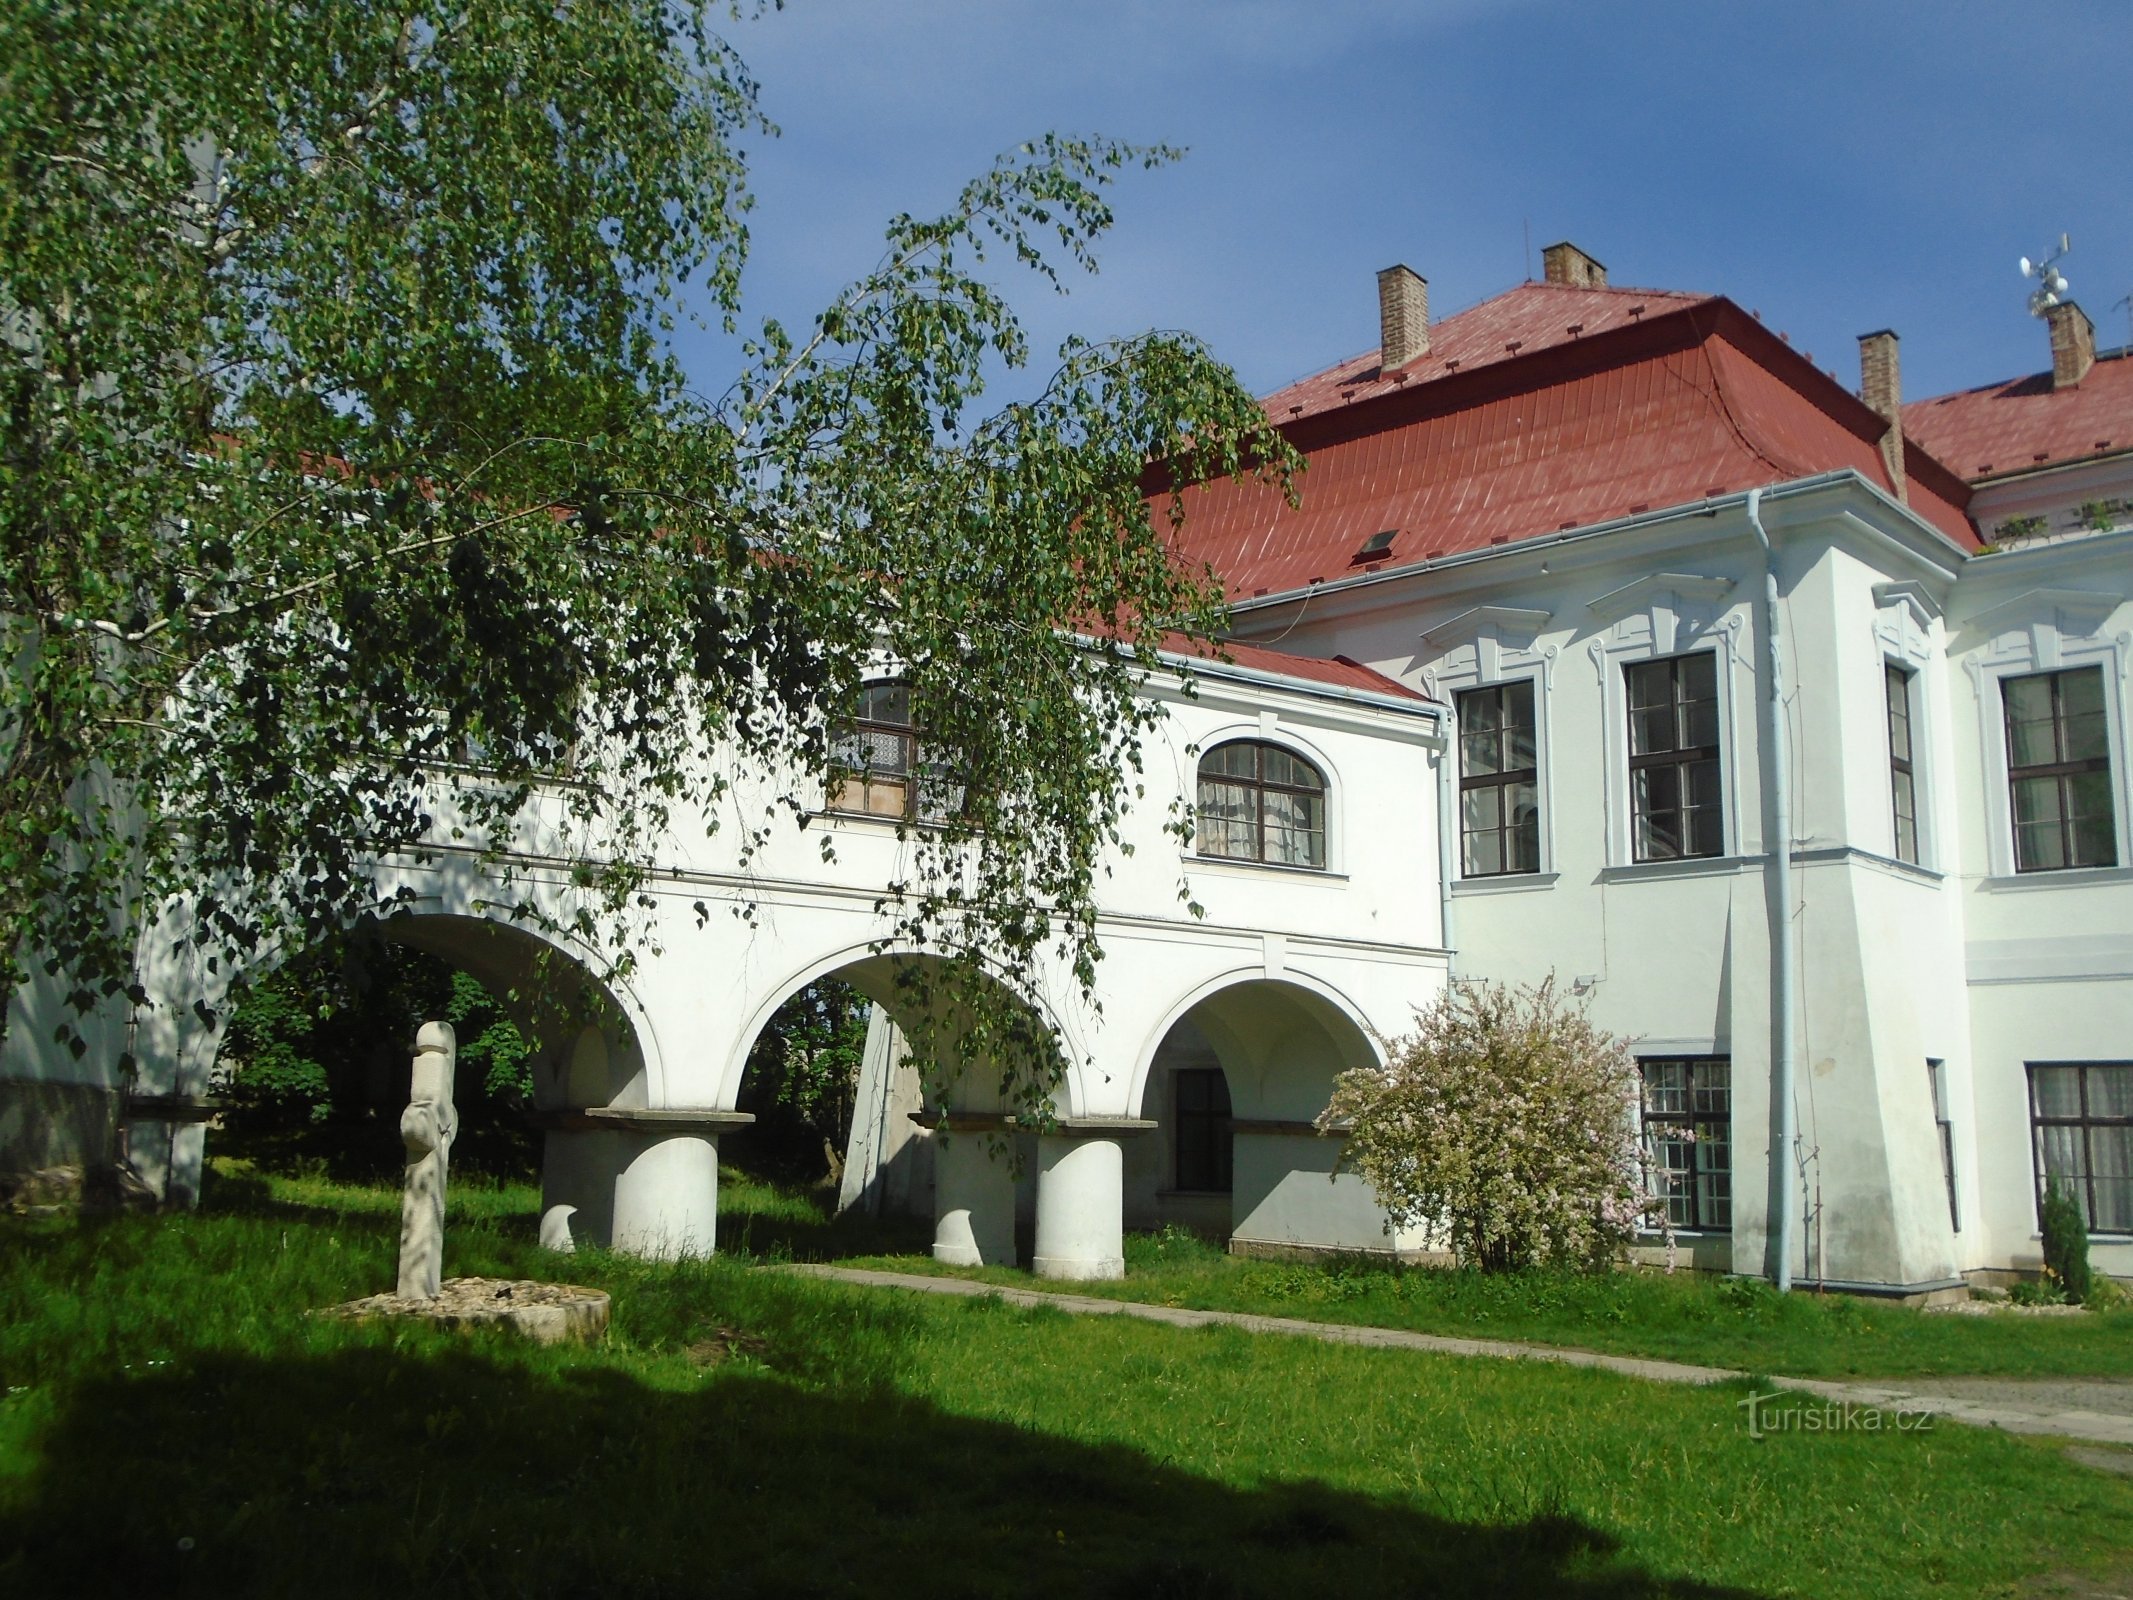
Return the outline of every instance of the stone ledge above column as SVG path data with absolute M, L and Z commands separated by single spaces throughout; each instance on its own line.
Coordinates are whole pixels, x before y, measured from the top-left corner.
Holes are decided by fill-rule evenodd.
M 600 1107 L 534 1109 L 526 1118 L 533 1128 L 544 1131 L 629 1131 L 680 1134 L 698 1132 L 715 1134 L 752 1125 L 757 1119 L 753 1113 L 707 1109 L 663 1109 Z
M 1233 1118 L 1231 1122 L 1233 1133 L 1268 1136 L 1296 1136 L 1347 1139 L 1353 1130 L 1342 1125 L 1322 1130 L 1313 1121 L 1302 1120 Z
M 1117 1117 L 1080 1117 L 1058 1118 L 1047 1124 L 1025 1121 L 1013 1113 L 970 1111 L 915 1111 L 906 1114 L 918 1126 L 932 1130 L 945 1127 L 949 1132 L 978 1131 L 1026 1131 L 1048 1136 L 1075 1138 L 1119 1138 L 1154 1130 L 1161 1125 L 1152 1119 Z

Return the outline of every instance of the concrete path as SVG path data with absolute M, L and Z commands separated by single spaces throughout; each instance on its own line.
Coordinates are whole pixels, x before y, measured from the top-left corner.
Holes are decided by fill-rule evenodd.
M 1256 1333 L 1284 1334 L 1334 1343 L 1472 1357 L 1534 1360 L 1589 1367 L 1656 1382 L 1706 1384 L 1748 1377 L 1734 1370 L 1508 1341 L 1461 1338 L 1374 1327 L 1243 1313 L 1193 1309 L 1005 1286 L 959 1278 L 798 1263 L 777 1269 L 849 1284 L 958 1296 L 993 1296 L 1017 1306 L 1048 1305 L 1069 1313 L 1130 1316 L 1179 1327 L 1232 1326 Z M 2051 1380 L 2032 1386 L 2018 1380 L 1936 1379 L 1843 1382 L 1791 1377 L 1766 1378 L 1776 1388 L 1814 1395 L 1830 1402 L 1908 1414 L 1925 1413 L 1975 1425 L 2133 1447 L 2133 1384 L 2099 1380 Z M 2073 1408 L 2056 1402 L 2062 1393 L 2101 1409 Z

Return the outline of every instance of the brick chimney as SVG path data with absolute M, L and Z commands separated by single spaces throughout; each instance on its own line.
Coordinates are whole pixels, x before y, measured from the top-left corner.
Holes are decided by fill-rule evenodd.
M 1381 371 L 1394 372 L 1430 350 L 1427 281 L 1403 264 L 1382 270 L 1377 274 L 1381 328 Z
M 1901 420 L 1901 385 L 1898 335 L 1886 329 L 1859 336 L 1862 400 L 1885 420 L 1879 446 L 1888 475 L 1898 499 L 1907 502 L 1907 483 L 1904 468 L 1904 439 Z
M 2053 306 L 2046 312 L 2051 342 L 2053 387 L 2061 390 L 2079 383 L 2095 363 L 2094 329 L 2090 318 L 2074 302 L 2066 301 Z
M 1545 282 L 1579 288 L 1607 288 L 1607 274 L 1605 266 L 1567 240 L 1546 247 L 1543 252 Z

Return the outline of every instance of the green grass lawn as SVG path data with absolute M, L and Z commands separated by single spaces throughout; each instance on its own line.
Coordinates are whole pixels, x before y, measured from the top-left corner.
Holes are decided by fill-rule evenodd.
M 2133 1377 L 2133 1305 L 2075 1318 L 1957 1317 L 1839 1295 L 1778 1294 L 1759 1280 L 1637 1270 L 1598 1275 L 1548 1272 L 1502 1275 L 1433 1268 L 1402 1268 L 1378 1258 L 1340 1257 L 1300 1262 L 1235 1258 L 1187 1233 L 1128 1236 L 1124 1280 L 1057 1286 L 1078 1292 L 1169 1305 L 1371 1325 L 1440 1334 L 1563 1345 L 1763 1373 L 1835 1378 L 1947 1375 Z M 855 1257 L 848 1263 L 1032 1286 L 1029 1274 L 1008 1269 L 946 1269 L 916 1250 Z
M 2052 1445 L 1942 1424 L 1926 1432 L 1747 1436 L 1739 1389 L 1689 1390 L 1540 1365 L 1471 1361 L 863 1291 L 750 1271 L 745 1259 L 659 1267 L 588 1252 L 563 1263 L 533 1245 L 531 1191 L 511 1184 L 455 1186 L 447 1270 L 592 1282 L 614 1293 L 615 1327 L 600 1347 L 545 1350 L 508 1339 L 307 1319 L 304 1310 L 390 1286 L 395 1196 L 320 1180 L 226 1178 L 198 1216 L 0 1223 L 0 1586 L 6 1594 L 541 1595 L 827 1594 L 1769 1596 L 2031 1595 L 2041 1574 L 2101 1577 L 2133 1568 L 2133 1481 L 2070 1464 Z M 807 1202 L 731 1184 L 728 1233 L 775 1255 L 840 1240 Z

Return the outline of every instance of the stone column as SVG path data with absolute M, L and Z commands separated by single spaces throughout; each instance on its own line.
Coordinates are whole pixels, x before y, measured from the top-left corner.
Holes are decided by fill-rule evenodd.
M 932 1254 L 937 1261 L 960 1266 L 1015 1264 L 1015 1198 L 1013 1173 L 1006 1154 L 995 1155 L 996 1136 L 1011 1133 L 1011 1119 L 999 1113 L 954 1114 L 937 1119 L 913 1116 L 924 1125 L 937 1126 L 943 1135 L 935 1144 L 936 1231 Z
M 1037 1277 L 1076 1280 L 1113 1279 L 1124 1276 L 1122 1213 L 1123 1162 L 1120 1138 L 1156 1126 L 1151 1120 L 1117 1118 L 1066 1118 L 1040 1137 L 1035 1248 L 1031 1267 Z
M 634 1130 L 621 1140 L 623 1165 L 614 1185 L 612 1246 L 617 1252 L 656 1259 L 709 1256 L 715 1252 L 719 1142 L 714 1131 L 664 1132 Z
M 542 1190 L 539 1240 L 544 1247 L 568 1253 L 583 1243 L 605 1246 L 612 1240 L 616 1177 L 624 1168 L 623 1135 L 614 1130 L 564 1125 L 567 1114 L 550 1114 L 538 1120 L 546 1124 L 543 1141 Z
M 614 1186 L 612 1245 L 617 1251 L 658 1259 L 707 1256 L 715 1251 L 719 1133 L 753 1124 L 753 1114 L 725 1111 L 677 1109 L 645 1110 L 602 1110 L 586 1114 L 596 1126 L 612 1123 L 621 1128 L 621 1164 Z
M 412 1067 L 410 1101 L 401 1118 L 400 1130 L 407 1153 L 397 1287 L 399 1297 L 420 1300 L 435 1299 L 440 1289 L 449 1147 L 456 1133 L 457 1120 L 453 1097 L 456 1050 L 455 1032 L 447 1022 L 428 1022 L 419 1029 Z

